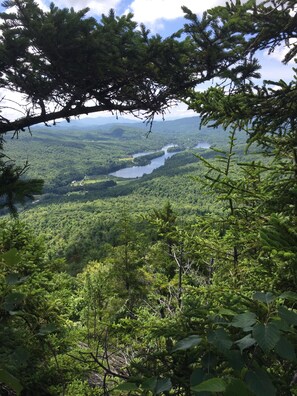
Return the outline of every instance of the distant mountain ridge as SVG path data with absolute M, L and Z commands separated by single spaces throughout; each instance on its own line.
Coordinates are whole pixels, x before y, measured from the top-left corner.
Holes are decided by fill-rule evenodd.
M 86 117 L 81 119 L 71 119 L 69 123 L 65 120 L 57 121 L 55 125 L 51 125 L 47 126 L 43 124 L 36 125 L 31 129 L 38 130 L 57 131 L 60 129 L 64 130 L 79 129 L 85 129 L 99 127 L 105 127 L 109 128 L 114 127 L 121 127 L 127 125 L 136 127 L 140 129 L 144 129 L 149 130 L 149 127 L 146 123 L 136 119 L 135 120 L 122 117 L 95 117 L 90 118 Z M 196 116 L 180 118 L 172 120 L 156 121 L 153 122 L 152 131 L 168 131 L 172 129 L 191 128 L 199 129 L 200 117 Z

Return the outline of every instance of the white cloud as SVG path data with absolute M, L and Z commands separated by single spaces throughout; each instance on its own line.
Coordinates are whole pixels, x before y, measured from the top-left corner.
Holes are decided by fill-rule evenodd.
M 45 4 L 44 3 L 42 0 L 36 0 L 36 2 L 40 8 L 44 11 L 48 11 L 49 7 Z
M 156 121 L 160 121 L 164 119 L 166 120 L 170 120 L 187 117 L 193 116 L 197 116 L 197 114 L 193 110 L 189 110 L 187 105 L 185 103 L 179 102 L 178 103 L 170 108 L 165 112 L 164 117 L 161 115 L 156 115 L 155 118 Z
M 261 74 L 261 78 L 262 80 L 266 80 L 277 81 L 281 79 L 285 81 L 290 82 L 294 77 L 294 70 L 289 65 L 285 65 L 281 64 L 278 60 L 268 59 L 267 61 L 262 63 L 262 68 L 260 72 Z
M 90 8 L 91 13 L 97 15 L 101 16 L 102 13 L 107 14 L 111 8 L 116 8 L 117 6 L 121 1 L 122 0 L 104 0 L 100 1 L 96 0 L 55 0 L 54 2 L 57 7 L 62 8 L 70 8 L 72 7 L 77 11 L 87 7 Z
M 169 120 L 186 117 L 194 116 L 198 115 L 193 110 L 189 110 L 188 107 L 185 103 L 179 102 L 175 105 L 174 105 L 165 112 L 164 117 L 165 120 Z M 81 115 L 80 118 L 83 118 L 90 117 L 88 118 L 107 117 L 114 116 L 116 121 L 116 117 L 115 114 L 107 111 L 103 111 L 103 112 L 94 113 L 87 115 Z M 122 117 L 129 120 L 138 120 L 131 114 L 119 114 L 122 119 Z M 164 119 L 162 115 L 156 115 L 155 118 L 156 121 L 160 121 Z M 140 110 L 140 112 L 136 114 L 138 115 L 139 119 L 143 118 L 144 120 L 144 114 Z
M 135 16 L 134 20 L 147 24 L 154 25 L 159 20 L 173 20 L 180 17 L 183 17 L 184 14 L 181 9 L 182 5 L 188 7 L 192 12 L 201 14 L 205 10 L 221 4 L 221 5 L 225 5 L 225 0 L 208 0 L 207 4 L 198 0 L 131 0 L 129 5 L 126 6 L 126 12 L 132 12 Z M 90 8 L 91 14 L 99 15 L 108 13 L 111 8 L 116 10 L 121 9 L 129 2 L 122 0 L 55 0 L 54 4 L 60 8 L 69 8 L 73 7 L 76 11 L 86 7 Z M 49 0 L 37 0 L 38 5 L 43 9 L 48 9 Z
M 185 16 L 181 8 L 183 6 L 188 7 L 191 11 L 195 13 L 200 14 L 207 9 L 211 8 L 220 4 L 226 3 L 222 0 L 208 0 L 207 4 L 204 2 L 197 0 L 134 0 L 127 9 L 135 15 L 135 20 L 141 22 L 150 24 L 154 24 L 158 19 L 173 20 L 180 17 Z
M 48 11 L 49 7 L 45 4 L 43 0 L 36 0 L 37 5 L 38 3 L 39 8 L 43 10 L 44 11 Z M 15 6 L 9 8 L 5 8 L 5 10 L 1 9 L 4 8 L 0 6 L 0 12 L 5 11 L 5 13 L 13 13 L 17 12 L 17 7 Z
M 13 92 L 3 88 L 1 88 L 0 91 L 0 115 L 11 121 L 12 121 L 18 118 L 24 117 L 26 114 L 22 104 L 24 103 L 24 98 L 22 94 L 15 92 Z
M 292 39 L 294 38 L 290 39 L 289 38 L 289 42 L 287 46 L 284 42 L 284 44 L 275 48 L 275 50 L 270 54 L 269 55 L 273 58 L 281 62 L 282 61 L 283 61 L 286 55 L 289 51 L 291 49 L 296 46 L 297 46 L 297 39 Z M 296 61 L 292 60 L 288 63 L 290 64 L 294 64 L 295 62 Z M 267 50 L 266 55 L 268 55 L 268 51 Z

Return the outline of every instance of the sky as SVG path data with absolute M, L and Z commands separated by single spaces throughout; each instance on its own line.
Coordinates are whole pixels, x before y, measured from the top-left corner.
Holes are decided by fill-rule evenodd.
M 100 19 L 102 13 L 107 14 L 112 7 L 118 16 L 131 12 L 134 14 L 134 20 L 139 23 L 144 23 L 146 27 L 150 29 L 153 34 L 158 33 L 163 37 L 168 36 L 182 27 L 185 21 L 181 7 L 185 6 L 195 13 L 199 15 L 206 9 L 219 5 L 225 5 L 226 0 L 208 0 L 207 2 L 200 0 L 102 0 L 54 0 L 55 5 L 61 8 L 68 8 L 73 7 L 76 11 L 86 7 L 90 8 L 89 15 Z M 284 66 L 281 61 L 285 48 L 280 48 L 271 55 L 261 54 L 259 59 L 262 66 L 262 78 L 275 81 L 281 79 L 289 81 L 293 77 L 292 65 Z M 181 105 L 173 108 L 167 117 L 172 118 L 176 118 L 195 115 L 187 109 L 185 105 Z M 46 0 L 35 0 L 43 10 L 47 10 L 50 1 Z M 106 113 L 101 115 L 106 117 Z M 197 89 L 204 89 L 202 87 Z M 3 10 L 1 6 L 0 10 Z

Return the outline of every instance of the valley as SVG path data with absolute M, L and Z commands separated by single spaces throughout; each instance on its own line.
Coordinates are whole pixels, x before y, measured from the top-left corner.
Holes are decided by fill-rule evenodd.
M 101 2 L 84 2 L 85 9 L 79 10 L 79 0 L 67 8 L 40 0 L 6 0 L 1 5 L 0 74 L 0 395 L 8 396 L 297 396 L 297 123 L 296 28 L 296 1 L 229 1 L 202 12 L 201 4 L 180 7 L 184 20 L 174 16 L 176 2 L 154 8 L 151 0 L 143 19 L 136 12 L 136 1 L 127 3 L 118 14 L 119 1 L 108 13 L 102 14 Z M 170 27 L 172 34 L 163 38 L 159 32 Z M 187 108 L 194 117 L 178 118 Z M 141 21 L 149 21 L 152 15 L 154 22 L 146 26 Z
M 6 253 L 2 253 L 5 307 L 19 310 L 11 320 L 20 329 L 12 335 L 3 328 L 1 337 L 6 340 L 4 354 L 23 383 L 41 392 L 41 384 L 49 389 L 49 395 L 136 395 L 173 394 L 179 389 L 191 389 L 194 374 L 196 382 L 207 382 L 209 377 L 204 367 L 204 359 L 208 359 L 213 350 L 218 361 L 212 369 L 224 374 L 224 364 L 229 364 L 229 356 L 237 359 L 242 366 L 250 364 L 250 356 L 244 351 L 251 346 L 243 341 L 241 315 L 248 315 L 253 326 L 256 314 L 260 319 L 259 302 L 275 297 L 255 290 L 264 290 L 268 287 L 283 290 L 295 280 L 288 272 L 277 273 L 279 266 L 272 261 L 264 237 L 266 222 L 262 207 L 270 181 L 269 176 L 270 160 L 255 143 L 247 150 L 246 133 L 225 131 L 221 128 L 199 128 L 199 117 L 154 123 L 152 132 L 148 135 L 146 126 L 140 123 L 127 123 L 102 125 L 78 123 L 54 127 L 37 127 L 32 130 L 32 136 L 24 134 L 6 144 L 6 155 L 21 165 L 28 160 L 30 164 L 26 177 L 44 178 L 44 193 L 19 208 L 19 217 L 10 221 L 4 211 L 1 218 L 0 244 Z M 53 374 L 48 378 L 48 370 L 31 365 L 29 357 L 34 354 L 41 361 L 47 359 Z M 274 389 L 270 378 L 260 373 L 252 382 L 253 389 L 264 381 L 268 389 Z M 37 331 L 42 350 L 33 342 L 28 344 L 23 334 L 29 336 Z M 36 330 L 26 326 L 21 320 L 28 313 L 36 322 Z M 135 177 L 130 172 L 151 166 L 156 160 L 159 166 Z M 293 356 L 294 350 L 286 336 L 287 359 Z M 194 370 L 187 357 L 201 362 Z M 247 387 L 232 380 L 240 392 Z M 127 177 L 116 177 L 118 171 L 128 172 Z M 198 348 L 201 336 L 205 337 L 205 343 Z M 18 346 L 16 359 L 11 348 Z M 272 361 L 271 366 L 276 373 L 278 366 Z M 262 336 L 256 336 L 257 341 L 261 346 Z M 251 326 L 248 331 L 249 338 L 254 330 Z M 225 342 L 229 349 L 225 356 Z M 175 357 L 173 344 L 178 352 Z
M 227 145 L 226 131 L 205 128 L 199 131 L 199 117 L 181 120 L 155 123 L 152 131 L 148 136 L 146 126 L 141 123 L 125 124 L 89 125 L 84 130 L 83 121 L 81 127 L 68 125 L 62 127 L 36 127 L 32 132 L 32 136 L 23 134 L 17 140 L 7 141 L 7 152 L 9 157 L 17 159 L 20 165 L 28 159 L 30 164 L 27 177 L 43 178 L 45 182 L 43 195 L 36 198 L 32 203 L 28 202 L 24 209 L 20 208 L 20 218 L 30 224 L 38 234 L 44 235 L 48 250 L 54 257 L 66 257 L 70 273 L 77 273 L 92 259 L 101 259 L 101 246 L 106 243 L 106 237 L 99 239 L 95 229 L 113 228 L 116 234 L 117 220 L 125 211 L 134 218 L 149 212 L 153 209 L 162 207 L 166 202 L 170 202 L 184 220 L 189 221 L 198 213 L 210 213 L 216 205 L 209 200 L 206 200 L 201 188 L 194 178 L 203 173 L 203 166 L 194 155 L 198 153 L 209 157 L 214 155 L 205 143 Z M 116 177 L 117 172 L 130 172 L 133 168 L 133 153 L 157 152 L 158 157 L 151 161 L 161 161 L 165 164 L 139 178 L 126 178 Z M 166 161 L 162 161 L 160 147 L 175 146 L 178 152 L 168 152 Z M 204 142 L 203 148 L 197 148 L 198 142 Z M 88 239 L 88 244 L 80 242 Z

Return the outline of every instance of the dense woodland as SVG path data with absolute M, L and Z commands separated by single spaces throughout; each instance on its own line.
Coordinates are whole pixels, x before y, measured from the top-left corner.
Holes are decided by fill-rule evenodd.
M 0 86 L 25 93 L 32 106 L 26 117 L 12 122 L 0 115 L 0 201 L 1 207 L 0 230 L 0 393 L 7 396 L 60 395 L 173 395 L 282 396 L 297 395 L 296 347 L 297 343 L 297 247 L 297 180 L 296 81 L 261 82 L 257 51 L 273 51 L 281 42 L 289 45 L 283 62 L 293 64 L 297 46 L 290 39 L 296 37 L 296 6 L 294 1 L 234 2 L 207 11 L 200 19 L 186 8 L 185 39 L 151 37 L 144 27 L 133 36 L 136 27 L 131 16 L 117 18 L 112 11 L 99 25 L 82 13 L 52 7 L 48 13 L 42 12 L 34 2 L 13 0 L 6 3 L 17 6 L 18 13 L 2 13 L 1 66 Z M 135 79 L 126 87 L 119 85 L 126 67 L 130 70 L 129 53 L 118 53 L 115 46 L 113 55 L 122 60 L 122 70 L 109 69 L 110 81 L 101 73 L 102 87 L 88 81 L 89 70 L 78 70 L 62 55 L 54 66 L 50 61 L 52 51 L 41 32 L 56 34 L 62 17 L 70 32 L 76 26 L 94 39 L 85 51 L 103 46 L 107 28 L 138 48 L 139 61 L 148 60 L 143 71 L 135 65 Z M 96 108 L 124 111 L 145 110 L 149 122 L 98 124 L 67 118 L 86 112 L 87 93 L 97 98 Z M 176 144 L 178 152 L 152 173 L 137 179 L 122 179 L 108 175 L 115 170 L 135 165 L 132 154 L 140 152 L 158 152 L 143 158 L 145 164 L 167 144 Z M 150 123 L 152 115 L 163 111 L 175 98 L 185 101 L 200 117 Z M 218 77 L 221 82 L 204 91 L 194 90 L 193 85 Z M 48 125 L 60 112 L 68 121 Z M 42 22 L 36 26 L 25 18 L 30 13 Z M 18 76 L 22 65 L 30 78 L 26 81 Z M 194 148 L 200 142 L 208 142 L 210 149 Z M 172 85 L 166 71 L 180 78 Z M 154 61 L 156 47 L 165 53 Z M 51 100 L 57 105 L 55 115 L 49 109 Z M 84 74 L 84 86 L 74 84 Z M 27 43 L 34 37 L 36 52 Z M 53 73 L 67 65 L 67 73 Z M 68 48 L 70 37 L 66 37 L 63 49 Z M 23 130 L 41 121 L 48 123 Z M 81 42 L 75 39 L 75 50 L 80 48 Z M 105 88 L 114 85 L 109 97 Z M 94 51 L 93 63 L 101 59 Z M 62 99 L 70 101 L 62 110 Z M 81 52 L 78 63 L 87 55 Z
M 196 214 L 208 214 L 220 210 L 216 202 L 196 179 L 205 173 L 205 167 L 198 158 L 199 154 L 208 159 L 216 159 L 215 147 L 228 150 L 228 134 L 221 129 L 205 128 L 199 129 L 200 118 L 194 117 L 175 121 L 155 122 L 153 132 L 147 136 L 145 124 L 113 124 L 101 126 L 94 125 L 77 131 L 70 124 L 66 131 L 58 126 L 53 129 L 43 128 L 34 130 L 33 136 L 24 134 L 17 140 L 7 141 L 6 154 L 12 158 L 18 158 L 19 165 L 30 156 L 30 166 L 26 174 L 29 177 L 42 178 L 45 182 L 42 196 L 36 196 L 33 202 L 28 201 L 24 210 L 19 206 L 20 218 L 30 222 L 38 234 L 43 233 L 47 246 L 47 251 L 57 256 L 66 258 L 70 273 L 75 273 L 83 268 L 90 260 L 101 259 L 107 245 L 115 243 L 118 232 L 118 219 L 124 213 L 138 215 L 138 221 L 142 223 L 139 216 L 147 214 L 153 209 L 160 209 L 169 202 L 178 213 L 182 222 L 188 223 L 195 222 Z M 110 176 L 109 173 L 119 168 L 138 165 L 142 157 L 146 162 L 148 155 L 132 159 L 131 153 L 155 151 L 157 156 L 163 153 L 158 150 L 165 145 L 171 143 L 176 144 L 179 152 L 165 162 L 165 166 L 154 170 L 154 172 L 137 179 L 123 179 Z M 245 156 L 245 133 L 237 138 L 236 162 Z M 207 150 L 195 148 L 198 142 L 205 142 L 207 139 L 212 148 Z M 247 154 L 250 160 L 263 157 L 255 148 Z M 59 161 L 59 168 L 53 165 Z M 143 224 L 138 227 L 147 228 Z

